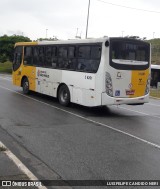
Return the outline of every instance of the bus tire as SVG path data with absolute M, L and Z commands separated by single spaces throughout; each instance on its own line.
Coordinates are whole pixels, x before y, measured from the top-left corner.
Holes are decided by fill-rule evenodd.
M 64 106 L 68 106 L 70 102 L 70 92 L 67 86 L 65 85 L 61 85 L 63 86 L 60 86 L 58 93 L 58 99 L 60 104 Z
M 25 94 L 29 94 L 29 82 L 27 78 L 28 77 L 25 77 L 22 82 L 23 93 Z

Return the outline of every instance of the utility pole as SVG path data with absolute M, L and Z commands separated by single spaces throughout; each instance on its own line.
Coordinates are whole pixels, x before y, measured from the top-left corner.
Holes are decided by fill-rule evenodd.
M 78 27 L 77 29 L 75 38 L 79 37 L 78 36 Z
M 46 29 L 46 40 L 47 38 L 47 33 L 48 29 Z
M 90 0 L 89 0 L 88 5 L 88 10 L 87 19 L 86 32 L 86 38 L 87 40 L 88 28 L 89 18 L 90 6 Z
M 123 38 L 124 31 L 122 31 L 122 36 Z
M 78 37 L 78 27 L 77 30 L 75 38 L 81 39 L 81 33 Z
M 155 36 L 155 32 L 153 32 L 153 40 Z

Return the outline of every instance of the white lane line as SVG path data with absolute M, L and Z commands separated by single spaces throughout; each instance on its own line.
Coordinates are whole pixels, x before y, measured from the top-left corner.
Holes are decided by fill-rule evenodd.
M 12 80 L 11 78 L 3 77 L 0 76 L 0 80 L 1 79 L 9 81 L 13 81 Z
M 160 119 L 160 117 L 158 116 L 153 115 L 149 114 L 139 111 L 133 110 L 123 107 L 117 107 L 121 109 L 122 109 L 133 112 L 138 113 L 143 115 L 152 117 Z
M 137 113 L 144 115 L 149 116 L 149 114 L 142 112 L 134 110 L 133 110 L 123 107 L 118 106 L 119 109 L 123 109 L 129 111 Z M 115 107 L 115 106 L 114 105 L 114 107 Z
M 160 107 L 160 105 L 155 104 L 151 103 L 146 104 L 149 105 Z
M 158 100 L 160 100 L 160 98 L 151 96 L 150 98 Z
M 22 94 L 13 90 L 10 89 L 2 86 L 0 84 L 0 88 L 2 88 L 12 92 L 17 93 L 17 94 L 25 97 L 32 100 L 48 106 L 50 107 L 64 112 L 77 117 L 89 122 L 102 126 L 108 128 L 112 130 L 128 136 L 132 138 L 136 139 L 153 147 L 160 149 L 160 145 L 153 143 L 144 139 L 138 137 L 131 134 L 115 128 L 113 127 L 100 122 L 99 122 L 89 119 L 77 114 L 63 109 L 55 106 L 33 98 Z
M 32 181 L 32 180 L 36 181 L 40 180 L 24 165 L 8 148 L 0 141 L 0 146 L 5 148 L 7 150 L 3 152 L 10 158 L 8 159 L 10 159 L 14 162 L 19 169 L 26 175 L 27 175 L 28 178 Z M 40 189 L 48 189 L 44 186 L 39 186 L 41 187 L 37 187 Z

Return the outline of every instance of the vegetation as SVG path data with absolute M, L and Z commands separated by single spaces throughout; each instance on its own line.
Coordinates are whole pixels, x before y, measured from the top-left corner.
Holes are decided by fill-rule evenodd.
M 160 90 L 156 89 L 150 89 L 150 96 L 158 98 L 160 98 Z
M 6 151 L 6 148 L 4 146 L 0 146 L 0 153 L 2 151 Z
M 12 63 L 10 61 L 6 61 L 8 62 L 0 63 L 0 73 L 12 73 Z
M 38 41 L 55 41 L 60 40 L 55 36 L 52 38 L 40 38 L 36 40 Z
M 5 35 L 0 37 L 0 72 L 7 73 L 11 73 L 12 71 L 12 63 L 11 63 L 13 59 L 14 49 L 14 47 L 15 43 L 20 42 L 30 42 L 31 40 L 27 37 L 15 35 L 11 36 L 10 36 Z
M 7 61 L 12 61 L 13 59 L 14 46 L 16 42 L 30 42 L 31 40 L 27 37 L 15 35 L 11 36 L 3 35 L 5 36 L 1 36 L 0 39 L 0 63 L 3 63 Z
M 150 43 L 151 43 L 151 58 L 152 64 L 159 64 L 160 66 L 160 38 L 156 38 L 158 39 L 153 39 L 146 41 Z

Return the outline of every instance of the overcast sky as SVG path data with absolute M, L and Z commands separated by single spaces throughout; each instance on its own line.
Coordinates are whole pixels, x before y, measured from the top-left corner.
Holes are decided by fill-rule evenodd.
M 38 38 L 45 38 L 47 33 L 48 38 L 55 36 L 61 39 L 73 39 L 76 34 L 83 36 L 81 37 L 85 39 L 87 17 L 88 5 L 88 0 L 0 0 L 0 5 L 1 9 L 0 14 L 0 21 L 1 25 L 0 30 L 0 36 L 5 34 L 10 35 L 16 34 L 17 35 L 23 35 L 35 40 Z M 119 36 L 136 35 L 142 37 L 147 37 L 147 39 L 153 38 L 160 38 L 160 0 L 91 0 L 90 8 L 90 12 L 88 33 L 88 37 Z M 147 10 L 156 12 L 143 11 L 132 9 L 122 7 L 123 6 L 132 7 L 134 8 Z M 122 6 L 115 6 L 107 3 L 111 3 Z M 77 34 L 77 27 L 78 29 L 78 34 Z

